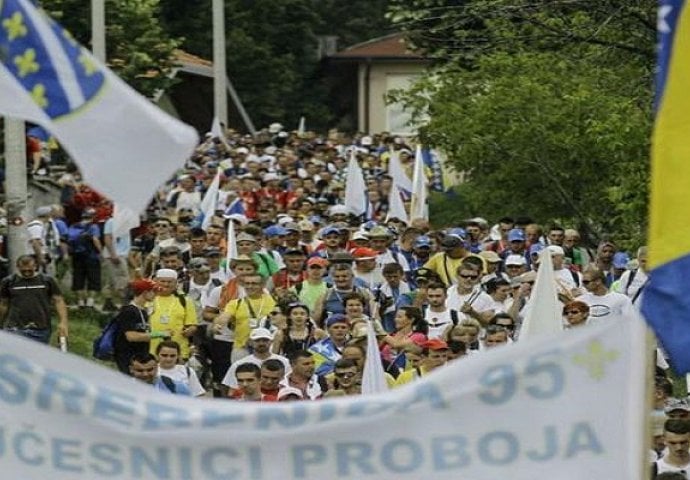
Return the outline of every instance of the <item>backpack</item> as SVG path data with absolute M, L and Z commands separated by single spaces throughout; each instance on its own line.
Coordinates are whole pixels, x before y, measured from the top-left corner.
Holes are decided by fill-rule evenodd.
M 81 254 L 86 253 L 90 250 L 90 246 L 92 243 L 92 239 L 89 233 L 89 225 L 78 223 L 69 227 L 67 231 L 67 244 L 71 254 Z
M 116 340 L 119 330 L 118 320 L 119 316 L 119 311 L 118 314 L 110 319 L 102 330 L 101 333 L 93 342 L 92 356 L 97 359 L 106 361 L 113 360 Z

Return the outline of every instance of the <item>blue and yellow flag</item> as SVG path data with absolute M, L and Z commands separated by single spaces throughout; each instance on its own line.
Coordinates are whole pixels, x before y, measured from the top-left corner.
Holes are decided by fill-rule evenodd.
M 190 127 L 169 116 L 138 94 L 99 62 L 64 29 L 28 0 L 0 0 L 0 114 L 31 121 L 40 125 L 57 138 L 79 165 L 87 182 L 119 204 L 127 206 L 136 212 L 141 211 L 156 190 L 184 161 L 192 151 L 197 141 L 196 132 Z
M 656 116 L 652 142 L 652 174 L 649 243 L 650 282 L 645 290 L 642 302 L 642 312 L 670 357 L 671 364 L 678 373 L 690 372 L 690 294 L 687 289 L 690 282 L 690 94 L 690 12 L 686 0 L 661 0 L 658 20 L 659 50 L 655 104 Z

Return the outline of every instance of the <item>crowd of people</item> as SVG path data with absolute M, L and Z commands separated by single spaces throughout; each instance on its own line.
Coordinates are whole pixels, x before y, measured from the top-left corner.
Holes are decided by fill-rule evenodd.
M 344 136 L 335 131 L 323 136 L 286 132 L 276 123 L 258 138 L 229 131 L 224 138 L 207 135 L 181 173 L 157 192 L 137 229 L 119 231 L 109 201 L 80 182 L 78 169 L 70 168 L 60 180 L 64 190 L 61 205 L 39 207 L 28 226 L 29 244 L 17 263 L 17 273 L 0 282 L 0 304 L 6 329 L 47 343 L 51 333 L 51 309 L 58 309 L 58 335 L 68 337 L 68 309 L 61 291 L 67 288 L 74 292 L 74 308 L 118 311 L 113 361 L 121 372 L 151 384 L 160 391 L 182 395 L 222 397 L 242 401 L 303 401 L 360 393 L 366 355 L 380 355 L 389 387 L 406 384 L 450 362 L 519 340 L 520 325 L 532 307 L 531 292 L 542 255 L 551 255 L 566 330 L 625 316 L 639 303 L 647 282 L 646 247 L 641 246 L 632 257 L 608 240 L 593 248 L 582 244 L 577 229 L 524 217 L 474 218 L 436 229 L 425 218 L 401 219 L 387 213 L 391 189 L 396 189 L 389 167 L 394 157 L 411 177 L 415 149 L 406 139 L 389 134 Z M 662 355 L 658 368 L 654 464 L 659 473 L 689 470 L 689 404 L 673 399 Z M 369 218 L 356 217 L 344 206 L 348 158 L 354 153 L 363 172 L 371 211 Z M 220 183 L 214 217 L 203 216 L 202 199 L 217 175 Z M 370 324 L 376 333 L 380 351 L 367 351 L 366 340 Z

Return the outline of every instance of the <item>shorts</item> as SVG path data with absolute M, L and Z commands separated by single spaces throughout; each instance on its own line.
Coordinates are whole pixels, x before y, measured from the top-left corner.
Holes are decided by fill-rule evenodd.
M 72 273 L 73 277 L 72 282 L 72 291 L 86 290 L 100 292 L 101 288 L 101 265 L 100 258 L 93 258 L 89 256 L 82 256 L 78 255 L 72 257 Z

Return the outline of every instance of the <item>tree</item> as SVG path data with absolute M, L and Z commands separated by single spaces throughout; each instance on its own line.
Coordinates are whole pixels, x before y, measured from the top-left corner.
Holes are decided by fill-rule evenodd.
M 442 61 L 452 60 L 467 64 L 482 55 L 498 51 L 556 51 L 570 48 L 574 45 L 597 45 L 639 58 L 651 65 L 655 58 L 657 0 L 391 0 L 388 16 L 394 25 L 404 31 L 413 46 L 422 50 L 428 55 Z
M 142 94 L 150 97 L 160 89 L 165 89 L 175 81 L 167 76 L 175 65 L 174 50 L 181 42 L 165 33 L 158 21 L 159 0 L 107 0 L 106 5 L 106 34 L 107 60 L 111 69 Z M 62 25 L 71 32 L 75 39 L 85 46 L 90 46 L 91 33 L 90 16 L 83 0 L 50 0 L 43 3 L 45 10 Z
M 576 60 L 556 53 L 497 53 L 480 58 L 473 70 L 441 70 L 417 84 L 409 93 L 399 92 L 393 100 L 401 100 L 414 111 L 415 118 L 429 118 L 419 126 L 423 142 L 439 147 L 448 153 L 454 167 L 466 174 L 467 182 L 459 187 L 458 192 L 472 213 L 495 218 L 506 213 L 527 214 L 537 219 L 566 221 L 599 234 L 617 232 L 625 239 L 640 239 L 645 214 L 646 192 L 644 180 L 647 173 L 648 143 L 650 123 L 650 92 L 648 86 L 639 82 L 646 72 L 645 67 L 638 64 L 622 65 L 612 62 L 607 68 L 595 48 L 593 52 Z

